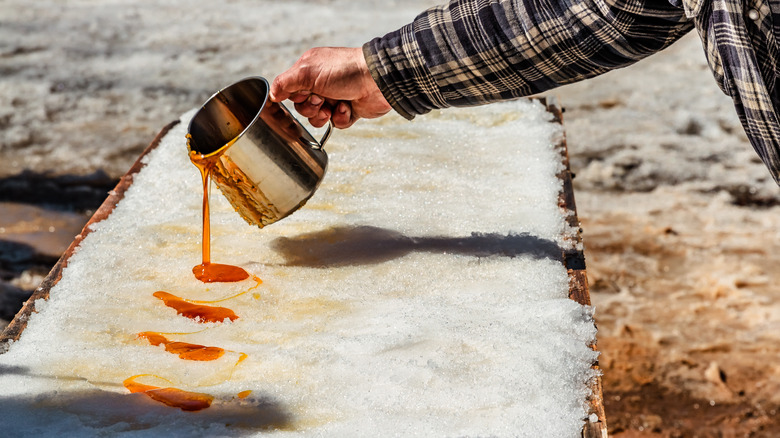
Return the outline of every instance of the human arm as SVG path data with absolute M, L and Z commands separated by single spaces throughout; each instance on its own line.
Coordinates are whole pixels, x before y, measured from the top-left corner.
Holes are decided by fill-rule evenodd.
M 429 9 L 408 25 L 366 44 L 363 49 L 372 74 L 386 98 L 396 111 L 408 118 L 438 108 L 475 105 L 535 94 L 562 85 L 592 77 L 637 61 L 670 45 L 693 27 L 680 8 L 673 7 L 665 0 L 453 0 L 449 4 Z
M 777 27 L 770 24 L 780 22 L 777 8 L 763 7 L 746 11 L 739 0 L 723 0 L 714 3 L 695 0 L 452 0 L 449 4 L 427 10 L 407 26 L 364 44 L 363 51 L 368 69 L 386 102 L 400 114 L 410 119 L 435 108 L 475 105 L 534 94 L 626 66 L 667 47 L 695 26 L 702 40 L 710 66 L 721 89 L 731 96 L 751 144 L 769 169 L 773 178 L 780 184 L 780 81 L 776 81 Z M 350 125 L 357 118 L 350 116 Z
M 369 68 L 382 93 L 397 112 L 408 118 L 438 108 L 475 105 L 542 92 L 558 86 L 586 79 L 633 63 L 667 47 L 695 26 L 702 41 L 705 53 L 718 85 L 731 97 L 750 142 L 776 182 L 780 185 L 780 82 L 777 75 L 780 14 L 777 1 L 748 3 L 753 9 L 740 0 L 701 1 L 697 0 L 453 0 L 447 5 L 430 9 L 419 16 L 410 24 L 366 44 L 364 50 Z
M 632 63 L 669 45 L 692 28 L 681 10 L 661 0 L 454 0 L 448 4 L 426 10 L 407 26 L 366 43 L 362 49 L 352 48 L 319 48 L 308 51 L 289 69 L 274 80 L 271 87 L 271 100 L 279 101 L 290 98 L 298 111 L 315 126 L 323 126 L 331 116 L 336 127 L 347 128 L 358 119 L 378 117 L 394 109 L 408 119 L 439 107 L 475 105 L 529 95 L 600 74 Z

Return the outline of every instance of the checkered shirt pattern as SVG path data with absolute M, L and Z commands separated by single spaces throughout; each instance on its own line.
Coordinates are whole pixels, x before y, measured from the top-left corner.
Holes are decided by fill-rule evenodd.
M 780 124 L 777 113 L 780 103 L 779 73 L 777 37 L 780 33 L 780 0 L 453 0 L 449 4 L 429 9 L 403 28 L 364 44 L 363 50 L 373 77 L 394 110 L 409 119 L 437 108 L 478 105 L 535 94 L 626 66 L 667 47 L 695 27 L 700 35 L 708 62 L 721 89 L 731 97 L 750 141 L 776 181 L 780 185 Z

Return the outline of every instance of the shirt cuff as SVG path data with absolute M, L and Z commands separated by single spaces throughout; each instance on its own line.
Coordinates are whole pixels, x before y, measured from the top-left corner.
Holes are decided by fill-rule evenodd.
M 436 83 L 422 56 L 414 34 L 413 24 L 409 24 L 380 38 L 376 38 L 364 44 L 363 51 L 370 73 L 383 95 L 394 110 L 404 117 L 410 120 L 416 115 L 424 114 L 434 109 L 447 107 Z

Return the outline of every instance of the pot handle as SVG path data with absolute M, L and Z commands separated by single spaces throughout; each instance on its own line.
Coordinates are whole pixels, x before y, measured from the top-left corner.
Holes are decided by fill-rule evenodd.
M 331 135 L 334 127 L 332 120 L 329 119 L 327 127 L 325 132 L 319 142 L 314 142 L 308 141 L 310 146 L 314 149 L 318 150 L 322 150 L 325 144 Z

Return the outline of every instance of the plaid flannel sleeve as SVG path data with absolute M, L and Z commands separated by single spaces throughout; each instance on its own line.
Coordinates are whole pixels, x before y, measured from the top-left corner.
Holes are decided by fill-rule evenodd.
M 780 0 L 671 0 L 681 3 L 686 13 L 694 22 L 704 47 L 705 53 L 714 76 L 721 89 L 732 98 L 739 117 L 752 146 L 769 170 L 775 181 L 780 185 L 780 121 L 778 117 L 780 106 L 780 53 L 778 47 L 778 36 L 780 32 Z
M 410 119 L 433 109 L 451 106 L 470 106 L 529 95 L 598 75 L 628 65 L 665 48 L 693 28 L 693 23 L 686 18 L 682 8 L 674 7 L 666 0 L 454 0 L 446 5 L 432 8 L 419 15 L 411 24 L 365 44 L 363 50 L 373 77 L 395 111 Z

